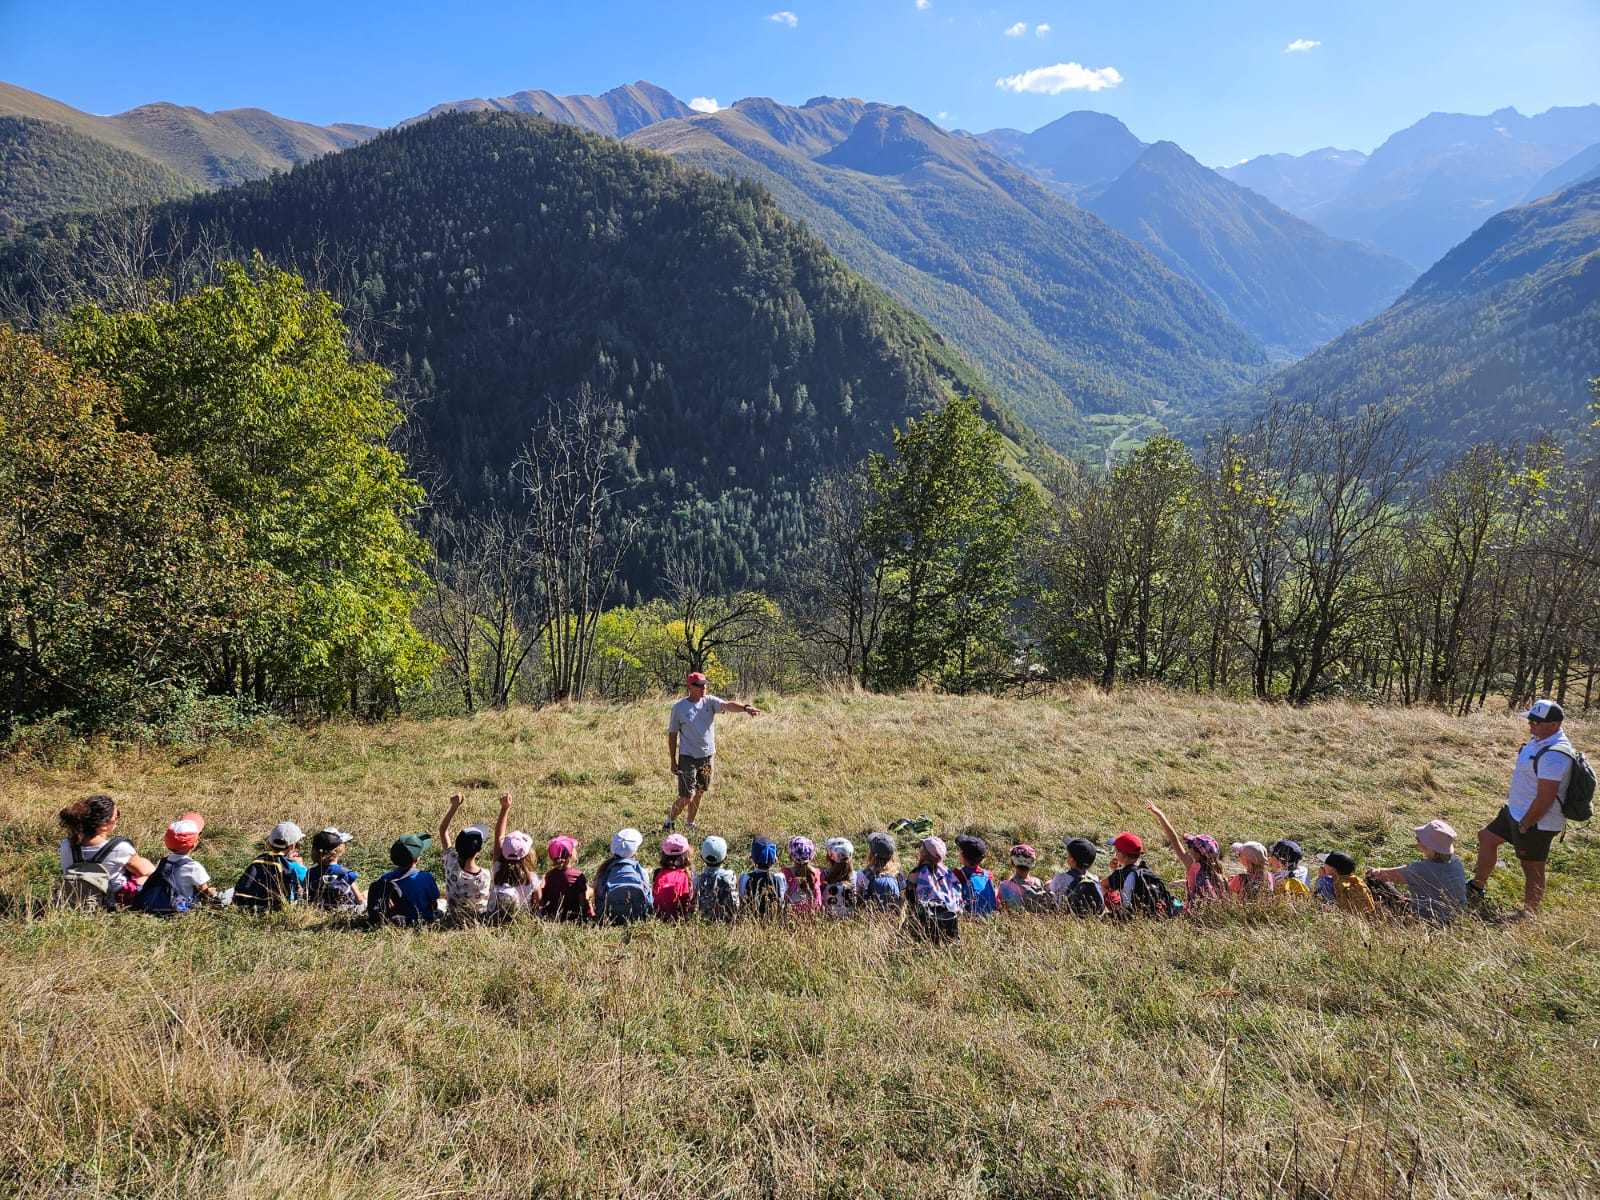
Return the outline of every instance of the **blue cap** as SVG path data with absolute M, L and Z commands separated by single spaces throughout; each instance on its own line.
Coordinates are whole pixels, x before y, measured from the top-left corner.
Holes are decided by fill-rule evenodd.
M 777 862 L 778 852 L 776 844 L 772 839 L 762 836 L 755 839 L 752 844 L 751 855 L 752 861 L 755 866 L 764 868 L 773 866 Z

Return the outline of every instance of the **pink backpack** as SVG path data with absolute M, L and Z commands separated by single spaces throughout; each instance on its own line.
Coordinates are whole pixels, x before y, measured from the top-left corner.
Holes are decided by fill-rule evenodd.
M 690 914 L 693 908 L 692 891 L 692 876 L 687 868 L 666 869 L 659 868 L 654 872 L 652 887 L 654 908 L 657 916 L 663 919 L 676 919 Z

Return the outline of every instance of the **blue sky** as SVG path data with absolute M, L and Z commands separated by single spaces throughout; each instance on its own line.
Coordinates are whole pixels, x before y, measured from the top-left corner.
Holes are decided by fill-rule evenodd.
M 613 0 L 427 3 L 418 0 L 189 4 L 157 0 L 0 0 L 0 79 L 100 114 L 162 99 L 208 109 L 255 106 L 303 120 L 388 125 L 443 101 L 542 87 L 559 93 L 590 92 L 645 78 L 682 97 L 731 102 L 755 94 L 794 104 L 823 93 L 905 104 L 951 125 L 978 131 L 1004 125 L 1030 130 L 1078 107 L 1113 113 L 1147 141 L 1168 137 L 1212 165 L 1277 150 L 1300 152 L 1328 144 L 1365 150 L 1432 110 L 1482 113 L 1512 105 L 1525 113 L 1600 100 L 1600 3 L 1595 0 L 1341 0 L 1159 0 L 1087 4 L 1035 0 L 682 0 L 674 5 Z

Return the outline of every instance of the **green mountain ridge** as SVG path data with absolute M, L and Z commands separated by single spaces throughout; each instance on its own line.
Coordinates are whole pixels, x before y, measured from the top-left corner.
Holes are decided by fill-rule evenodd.
M 0 115 L 0 240 L 29 223 L 60 215 L 94 211 L 121 205 L 149 203 L 186 196 L 197 190 L 193 182 L 155 161 L 42 119 Z
M 1000 395 L 1034 428 L 1061 449 L 1078 441 L 1080 411 L 1145 411 L 1164 406 L 1184 408 L 1228 392 L 1263 369 L 1266 356 L 1244 331 L 1224 318 L 1194 285 L 1166 270 L 1146 251 L 1001 158 L 976 138 L 946 132 L 907 108 L 820 97 L 794 109 L 766 100 L 741 101 L 728 109 L 646 127 L 627 140 L 711 172 L 759 179 L 790 215 L 804 221 L 846 262 L 932 322 L 985 370 Z
M 1584 414 L 1591 397 L 1587 381 L 1600 375 L 1600 178 L 1494 216 L 1429 270 L 1389 309 L 1223 406 L 1223 413 L 1249 413 L 1272 396 L 1350 406 L 1395 404 L 1432 451 L 1443 454 L 1489 438 L 1514 439 L 1561 428 Z
M 959 393 L 974 395 L 1019 448 L 1058 461 L 991 393 L 982 378 L 919 319 L 849 271 L 753 183 L 725 181 L 568 125 L 516 113 L 447 113 L 265 180 L 162 207 L 167 238 L 214 227 L 242 253 L 253 249 L 305 271 L 316 246 L 352 265 L 355 306 L 386 334 L 381 360 L 411 372 L 432 399 L 417 411 L 425 469 L 444 478 L 469 501 L 508 496 L 503 474 L 551 403 L 595 382 L 622 405 L 632 425 L 626 454 L 637 479 L 629 497 L 650 530 L 629 566 L 629 585 L 649 591 L 662 564 L 684 555 L 709 567 L 726 587 L 760 579 L 807 536 L 807 492 L 814 477 L 889 446 L 893 427 Z M 0 279 L 52 287 L 37 277 L 40 262 L 87 269 L 77 252 L 92 235 L 92 221 L 81 220 L 35 229 L 0 254 Z

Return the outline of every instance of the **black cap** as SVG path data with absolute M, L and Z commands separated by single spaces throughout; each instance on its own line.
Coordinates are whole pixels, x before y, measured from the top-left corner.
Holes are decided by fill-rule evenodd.
M 485 840 L 483 834 L 477 829 L 469 827 L 458 832 L 454 840 L 454 847 L 458 860 L 471 858 L 477 855 L 482 849 Z
M 1299 844 L 1289 839 L 1282 839 L 1273 843 L 1268 849 L 1269 854 L 1283 862 L 1291 865 L 1299 863 L 1303 858 L 1303 852 Z
M 1092 866 L 1097 857 L 1098 851 L 1093 842 L 1088 839 L 1080 837 L 1074 837 L 1066 841 L 1066 848 L 1069 856 L 1076 865 L 1085 868 Z
M 897 844 L 895 838 L 891 835 L 882 831 L 869 834 L 868 843 L 869 853 L 880 858 L 886 858 L 894 856 L 897 851 Z
M 981 862 L 987 853 L 987 844 L 980 836 L 969 834 L 963 834 L 956 837 L 955 842 L 959 851 L 966 860 L 973 862 Z
M 1337 873 L 1341 875 L 1348 875 L 1353 874 L 1356 868 L 1356 862 L 1350 854 L 1342 851 L 1334 851 L 1318 855 L 1318 861 L 1330 866 Z

